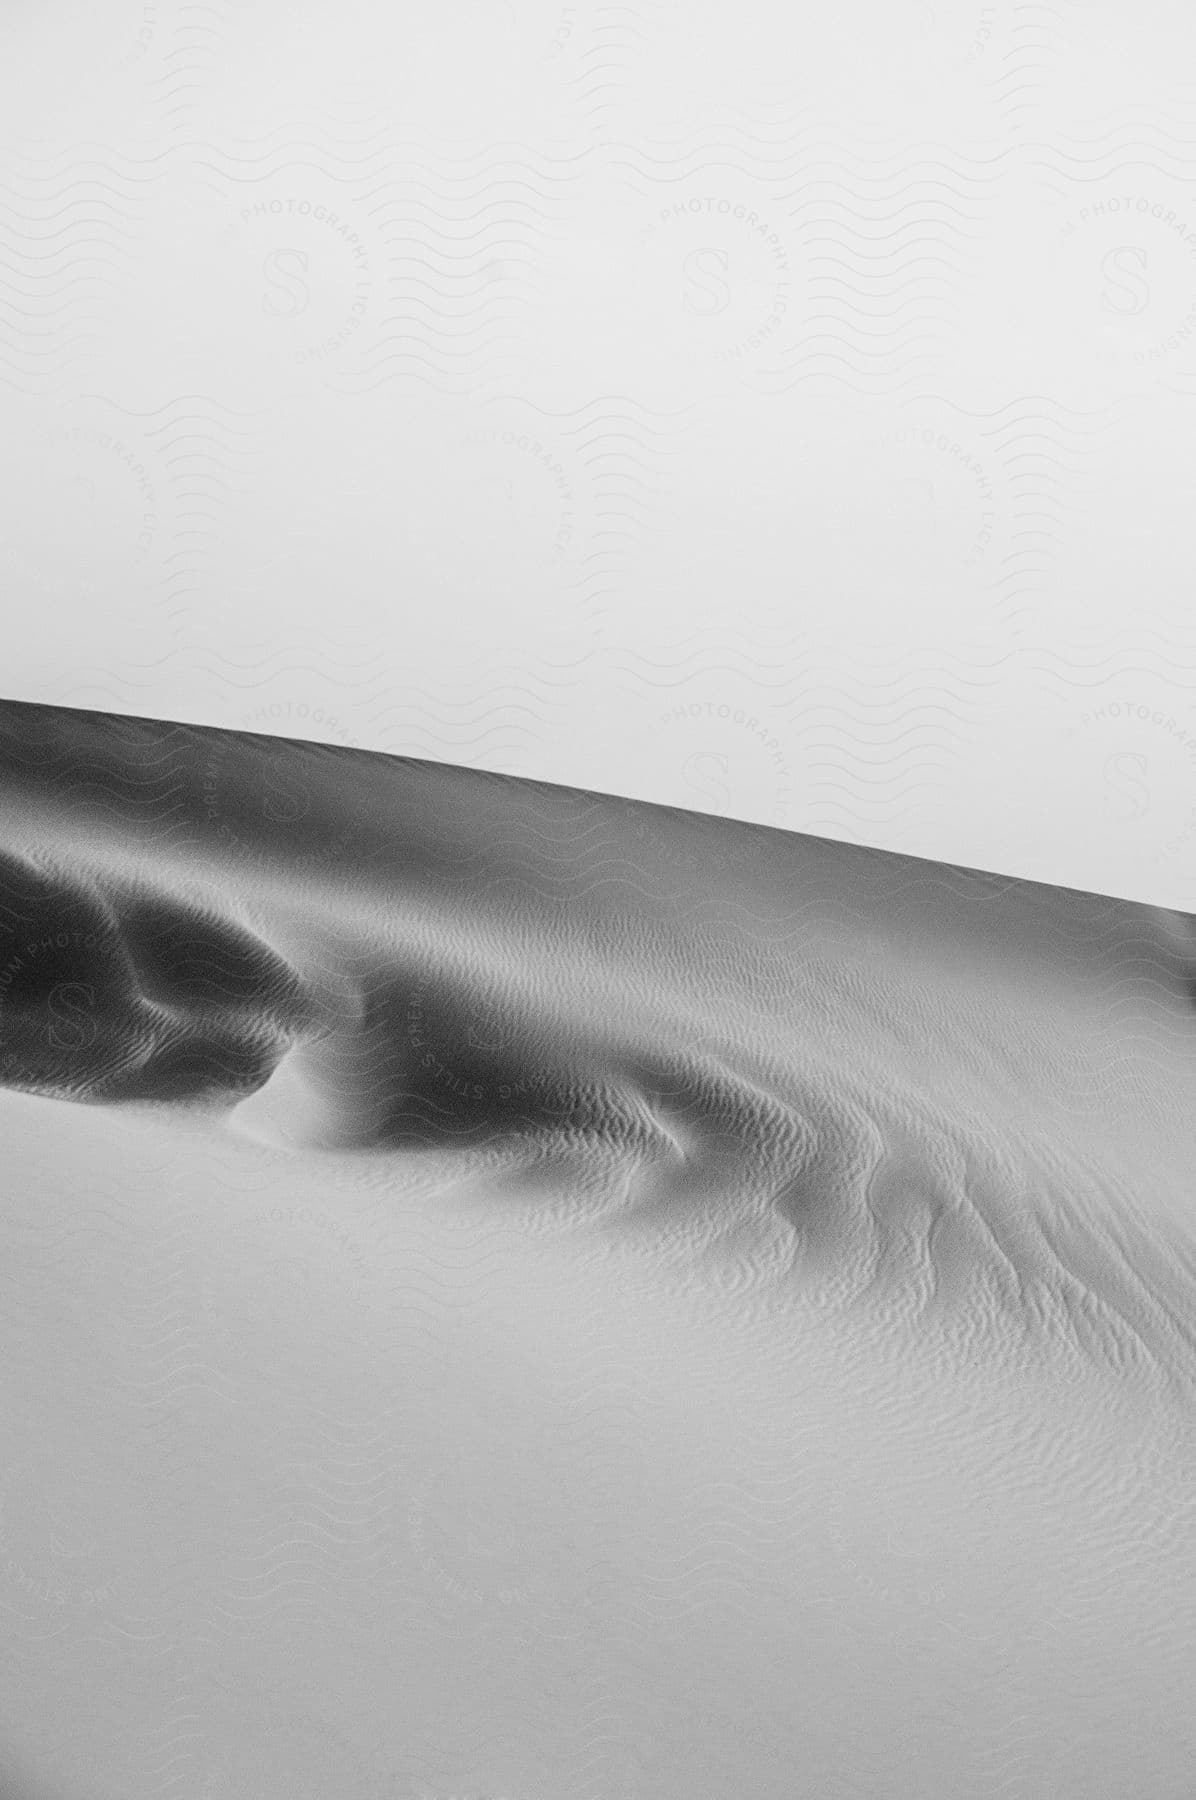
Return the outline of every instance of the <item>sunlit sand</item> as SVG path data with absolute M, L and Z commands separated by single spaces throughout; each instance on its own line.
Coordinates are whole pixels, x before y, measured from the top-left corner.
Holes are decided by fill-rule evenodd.
M 4 1149 L 0 1570 L 4 1766 L 13 1800 L 416 1800 L 958 1800 L 1179 1800 L 1192 1792 L 1196 1461 L 1196 920 L 1155 909 L 616 799 L 322 746 L 5 703 L 0 709 L 0 1112 Z

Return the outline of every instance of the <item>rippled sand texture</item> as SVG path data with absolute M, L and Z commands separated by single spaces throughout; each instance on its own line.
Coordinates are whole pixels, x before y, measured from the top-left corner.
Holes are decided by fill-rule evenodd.
M 0 1120 L 4 1130 L 0 1425 L 1 1787 L 18 1800 L 327 1800 L 806 1800 L 1188 1800 L 1196 1757 L 1196 1431 L 1196 921 L 1174 913 L 647 805 L 338 748 L 8 703 L 0 707 Z

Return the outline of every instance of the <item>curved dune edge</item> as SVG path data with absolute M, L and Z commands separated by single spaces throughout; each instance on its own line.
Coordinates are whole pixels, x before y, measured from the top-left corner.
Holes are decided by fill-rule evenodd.
M 1194 1086 L 1191 921 L 1156 910 L 496 777 L 165 726 L 0 709 L 0 1118 L 5 1150 L 0 1586 L 12 1688 L 0 1769 L 51 1800 L 215 1795 L 640 1800 L 859 1795 L 870 1800 L 1114 1800 L 1184 1794 L 1191 1762 L 1192 1142 Z
M 7 796 L 17 829 L 0 869 L 0 916 L 12 945 L 1 992 L 6 1084 L 78 1102 L 208 1108 L 234 1133 L 291 1154 L 358 1152 L 375 1160 L 445 1157 L 460 1180 L 523 1183 L 555 1217 L 627 1232 L 666 1261 L 708 1266 L 731 1291 L 800 1285 L 833 1308 L 864 1304 L 873 1332 L 940 1332 L 960 1356 L 1001 1337 L 1004 1355 L 1056 1356 L 1187 1388 L 1196 1367 L 1196 1261 L 1183 1213 L 1196 1081 L 1191 921 L 1168 913 L 542 786 L 345 751 L 44 709 L 7 708 Z M 374 847 L 307 866 L 304 844 L 339 843 L 338 821 L 360 813 L 368 797 Z M 256 781 L 279 772 L 306 797 L 297 823 L 253 803 Z M 240 850 L 207 829 L 209 771 L 215 755 Z

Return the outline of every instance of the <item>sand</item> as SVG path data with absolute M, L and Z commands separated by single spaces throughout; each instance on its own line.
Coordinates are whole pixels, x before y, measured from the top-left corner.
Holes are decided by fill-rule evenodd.
M 1192 1791 L 1196 1460 L 1196 921 L 1168 911 L 678 811 L 351 750 L 9 703 L 0 706 L 0 1127 L 3 1131 L 4 1386 L 0 1392 L 0 1747 L 14 1800 L 376 1800 L 939 1800 L 1180 1800 Z

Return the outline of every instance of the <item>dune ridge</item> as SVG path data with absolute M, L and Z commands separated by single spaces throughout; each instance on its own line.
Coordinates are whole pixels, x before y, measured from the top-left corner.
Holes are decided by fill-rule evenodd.
M 1054 1354 L 1188 1388 L 1196 1370 L 1193 1233 L 1184 1229 L 1186 1169 L 1117 1158 L 1116 1124 L 1152 1086 L 1171 1107 L 1169 1155 L 1191 1136 L 1175 1109 L 1196 1097 L 1193 922 L 1171 913 L 604 798 L 358 752 L 48 709 L 3 708 L 5 799 L 18 833 L 1 866 L 3 1080 L 11 1087 L 92 1104 L 206 1107 L 225 1128 L 282 1151 L 446 1160 L 457 1174 L 536 1192 L 528 1216 L 627 1234 L 675 1270 L 706 1269 L 732 1293 L 772 1286 L 857 1310 L 873 1335 L 935 1331 L 961 1357 L 990 1337 L 1013 1359 Z M 214 753 L 224 769 L 240 759 L 224 805 L 236 820 L 237 854 L 209 831 L 203 789 Z M 310 845 L 364 808 L 373 847 L 309 870 Z M 306 804 L 286 828 L 253 798 L 280 767 Z M 81 1022 L 74 1034 L 45 1020 L 73 1004 Z M 1076 1100 L 1094 1082 L 1104 1118 Z M 705 883 L 694 872 L 702 846 L 711 850 Z
M 0 1646 L 9 1675 L 0 1727 L 0 1788 L 43 1800 L 327 1800 L 502 1794 L 513 1800 L 947 1800 L 1184 1800 L 1191 1783 L 1192 1458 L 1196 1452 L 1193 920 L 1154 907 L 442 765 L 141 720 L 0 703 L 0 1245 L 6 1284 L 0 1314 Z

